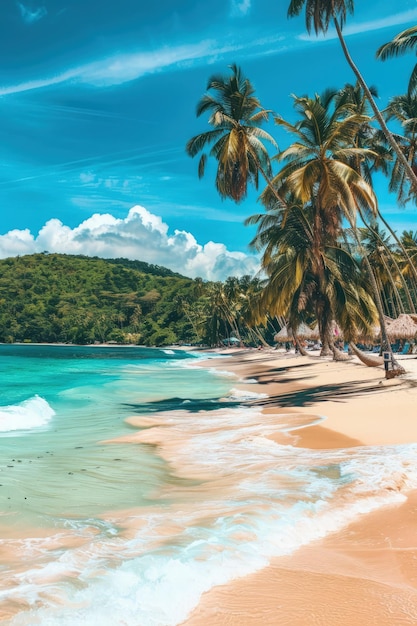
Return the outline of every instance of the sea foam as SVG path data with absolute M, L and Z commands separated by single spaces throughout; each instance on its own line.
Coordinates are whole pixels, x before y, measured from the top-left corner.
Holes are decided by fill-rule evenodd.
M 46 425 L 55 413 L 47 401 L 40 396 L 36 395 L 18 404 L 0 407 L 0 433 L 5 433 L 20 430 L 29 430 Z

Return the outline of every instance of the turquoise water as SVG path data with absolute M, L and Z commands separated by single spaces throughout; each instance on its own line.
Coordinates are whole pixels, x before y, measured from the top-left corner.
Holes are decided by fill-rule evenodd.
M 264 415 L 252 400 L 260 397 L 240 385 L 237 378 L 203 364 L 195 354 L 171 349 L 30 346 L 0 346 L 0 591 L 0 621 L 9 626 L 178 626 L 192 611 L 205 591 L 266 566 L 272 557 L 281 556 L 347 525 L 350 521 L 378 507 L 404 501 L 406 490 L 417 488 L 417 446 L 368 447 L 323 451 L 307 450 L 291 446 L 291 439 L 304 422 L 296 412 Z M 289 435 L 288 445 L 280 445 L 268 437 L 279 432 Z
M 230 385 L 218 378 L 208 377 L 204 370 L 188 369 L 186 377 L 182 366 L 196 358 L 181 351 L 167 351 L 143 348 L 116 348 L 57 346 L 18 346 L 0 346 L 0 373 L 2 384 L 0 395 L 0 495 L 3 511 L 10 511 L 16 522 L 50 524 L 49 516 L 93 516 L 109 509 L 145 505 L 157 485 L 167 480 L 167 466 L 148 446 L 104 445 L 99 442 L 132 432 L 124 420 L 132 414 L 145 414 L 165 401 L 165 409 L 172 409 L 191 399 L 201 400 L 225 393 Z

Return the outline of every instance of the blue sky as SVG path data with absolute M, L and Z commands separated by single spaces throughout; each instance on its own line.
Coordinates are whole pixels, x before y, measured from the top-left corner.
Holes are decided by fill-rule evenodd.
M 263 105 L 290 120 L 295 120 L 291 95 L 312 95 L 328 87 L 340 87 L 355 80 L 342 55 L 334 32 L 325 38 L 306 35 L 304 17 L 287 19 L 288 0 L 233 0 L 140 2 L 136 0 L 2 0 L 0 12 L 0 131 L 0 257 L 46 250 L 108 257 L 125 256 L 163 265 L 188 275 L 214 279 L 254 272 L 258 261 L 247 247 L 256 230 L 243 226 L 244 218 L 261 210 L 255 189 L 240 206 L 216 196 L 212 167 L 201 181 L 197 176 L 197 162 L 184 153 L 188 138 L 209 128 L 205 119 L 195 117 L 196 103 L 203 94 L 210 74 L 227 73 L 229 64 L 237 63 L 251 80 Z M 402 30 L 417 23 L 417 0 L 386 0 L 356 2 L 355 16 L 349 16 L 344 31 L 349 46 L 368 83 L 377 86 L 381 108 L 392 95 L 403 93 L 416 58 L 413 54 L 383 63 L 375 59 L 375 50 Z M 385 179 L 376 183 L 380 206 L 385 217 L 398 230 L 417 228 L 417 208 L 397 209 L 395 198 L 389 195 Z M 272 123 L 268 129 L 283 149 L 289 141 Z

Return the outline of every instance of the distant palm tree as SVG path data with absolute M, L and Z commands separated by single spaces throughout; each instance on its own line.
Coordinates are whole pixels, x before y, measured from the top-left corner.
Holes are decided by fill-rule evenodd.
M 342 32 L 347 13 L 353 14 L 354 8 L 354 0 L 291 0 L 288 11 L 288 16 L 293 17 L 299 15 L 305 5 L 306 25 L 309 33 L 313 27 L 317 35 L 319 32 L 326 33 L 331 22 L 334 25 L 346 60 L 364 91 L 373 111 L 375 117 L 392 149 L 397 156 L 409 179 L 412 188 L 417 194 L 417 177 L 391 132 L 389 131 L 384 118 L 375 101 L 370 89 L 351 56 Z
M 214 129 L 191 138 L 186 145 L 186 151 L 192 158 L 210 145 L 209 155 L 217 160 L 216 188 L 222 198 L 230 198 L 239 203 L 246 197 L 249 182 L 258 188 L 259 173 L 268 182 L 272 174 L 271 162 L 263 141 L 269 141 L 274 147 L 278 147 L 272 136 L 259 127 L 267 120 L 270 112 L 264 109 L 254 94 L 254 89 L 251 83 L 242 73 L 239 67 L 234 64 L 231 68 L 232 72 L 230 76 L 213 76 L 208 80 L 207 90 L 215 92 L 214 96 L 207 92 L 197 105 L 197 117 L 207 112 L 210 114 L 209 123 Z M 199 161 L 198 171 L 200 179 L 204 174 L 208 155 L 204 152 Z
M 401 32 L 393 38 L 393 40 L 382 45 L 376 52 L 376 57 L 384 61 L 395 56 L 399 56 L 413 50 L 417 52 L 417 26 L 413 26 Z M 417 63 L 413 69 L 409 80 L 408 91 L 410 94 L 417 90 Z

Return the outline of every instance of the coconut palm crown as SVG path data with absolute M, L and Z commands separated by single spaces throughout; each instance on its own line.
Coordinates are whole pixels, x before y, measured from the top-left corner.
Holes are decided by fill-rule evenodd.
M 254 89 L 251 83 L 242 73 L 239 67 L 233 63 L 230 76 L 215 75 L 210 78 L 207 85 L 207 93 L 202 97 L 197 106 L 197 116 L 209 112 L 209 124 L 214 128 L 190 139 L 186 145 L 186 151 L 192 158 L 209 146 L 211 147 L 208 153 L 203 152 L 199 161 L 198 171 L 200 179 L 204 174 L 208 155 L 217 159 L 216 188 L 222 198 L 229 198 L 239 203 L 246 197 L 249 182 L 258 188 L 259 172 L 268 180 L 272 174 L 270 158 L 263 142 L 266 140 L 277 148 L 276 140 L 260 127 L 268 119 L 270 111 L 264 109 L 255 95 Z
M 323 233 L 332 232 L 334 237 L 338 235 L 343 217 L 355 222 L 358 205 L 376 215 L 377 201 L 372 188 L 361 175 L 350 165 L 350 161 L 355 158 L 363 159 L 374 154 L 371 150 L 355 146 L 355 137 L 362 124 L 369 120 L 369 116 L 357 114 L 353 105 L 336 98 L 337 92 L 333 90 L 328 90 L 321 95 L 316 94 L 314 98 L 294 96 L 294 106 L 300 117 L 298 122 L 292 124 L 279 117 L 275 118 L 276 123 L 296 137 L 296 141 L 288 148 L 278 155 L 278 160 L 286 163 L 272 181 L 278 189 L 282 188 L 284 192 L 289 189 L 304 203 L 316 196 L 316 237 Z M 261 196 L 266 205 L 271 205 L 272 198 L 268 187 Z
M 320 32 L 326 33 L 332 18 L 337 17 L 342 28 L 345 22 L 347 13 L 353 14 L 354 10 L 354 4 L 353 0 L 291 0 L 288 10 L 288 16 L 293 17 L 299 15 L 305 5 L 306 27 L 309 33 L 314 28 L 317 35 Z

